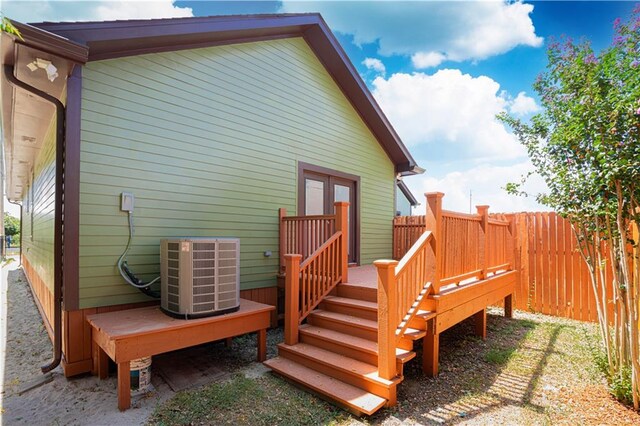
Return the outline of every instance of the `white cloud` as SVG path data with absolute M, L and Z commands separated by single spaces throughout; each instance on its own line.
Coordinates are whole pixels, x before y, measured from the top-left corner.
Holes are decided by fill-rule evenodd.
M 508 107 L 508 100 L 497 82 L 486 76 L 474 77 L 456 70 L 444 69 L 430 75 L 422 73 L 406 74 L 394 74 L 387 79 L 378 76 L 373 82 L 373 94 L 405 143 L 412 148 L 423 145 L 430 158 L 437 154 L 440 159 L 472 159 L 478 161 L 493 159 L 507 160 L 524 157 L 526 153 L 514 137 L 494 116 Z
M 42 1 L 27 1 L 3 0 L 2 8 L 4 15 L 19 22 L 64 21 L 74 21 L 144 19 L 180 17 L 189 17 L 194 15 L 190 7 L 180 7 L 175 5 L 175 0 L 127 0 L 75 1 L 58 1 L 54 0 Z
M 356 45 L 378 43 L 378 53 L 386 57 L 394 54 L 414 56 L 416 66 L 432 67 L 437 57 L 433 52 L 440 52 L 442 57 L 452 61 L 479 60 L 508 51 L 519 45 L 538 47 L 542 45 L 543 39 L 537 36 L 530 16 L 534 6 L 520 1 L 425 2 L 335 1 L 285 1 L 281 4 L 283 12 L 320 12 L 334 31 L 352 35 Z
M 386 68 L 384 64 L 380 59 L 374 58 L 365 58 L 365 59 L 362 63 L 366 67 L 371 70 L 375 71 L 383 75 L 385 74 L 386 70 Z
M 509 107 L 509 111 L 514 114 L 522 116 L 537 112 L 541 109 L 540 108 L 534 99 L 526 95 L 525 92 L 519 92 L 515 99 L 510 103 Z
M 445 55 L 439 52 L 419 52 L 415 54 L 411 57 L 412 62 L 415 68 L 421 69 L 433 67 L 437 66 L 447 59 Z
M 508 182 L 519 182 L 521 176 L 533 169 L 529 161 L 525 160 L 508 166 L 501 166 L 485 164 L 466 169 L 448 172 L 443 176 L 420 176 L 404 179 L 414 194 L 422 194 L 437 191 L 444 192 L 443 205 L 445 209 L 463 212 L 469 212 L 470 200 L 470 191 L 472 192 L 471 207 L 473 213 L 476 205 L 490 205 L 490 212 L 503 212 L 540 211 L 549 209 L 535 202 L 535 195 L 546 190 L 546 186 L 541 178 L 536 175 L 532 176 L 524 189 L 532 196 L 524 197 L 510 195 L 503 189 Z M 423 214 L 425 209 L 425 202 L 421 199 L 417 214 Z

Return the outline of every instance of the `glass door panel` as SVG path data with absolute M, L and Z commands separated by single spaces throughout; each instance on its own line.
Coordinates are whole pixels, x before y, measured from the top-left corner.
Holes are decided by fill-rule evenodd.
M 321 215 L 325 214 L 325 182 L 307 178 L 305 180 L 305 215 Z

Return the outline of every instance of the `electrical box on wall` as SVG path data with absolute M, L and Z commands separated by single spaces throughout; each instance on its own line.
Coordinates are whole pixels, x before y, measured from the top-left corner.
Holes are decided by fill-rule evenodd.
M 133 212 L 134 208 L 134 195 L 131 193 L 126 192 L 122 192 L 121 195 L 121 210 L 124 211 L 129 212 Z

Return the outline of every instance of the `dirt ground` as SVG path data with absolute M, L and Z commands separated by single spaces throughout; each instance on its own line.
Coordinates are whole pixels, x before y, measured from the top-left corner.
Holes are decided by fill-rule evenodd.
M 52 381 L 18 396 L 18 390 L 42 375 L 39 368 L 51 358 L 51 345 L 23 274 L 15 261 L 2 268 L 3 279 L 0 288 L 0 409 L 3 424 L 104 425 L 167 424 L 283 424 L 382 424 L 386 425 L 451 424 L 479 425 L 508 424 L 539 425 L 548 424 L 623 425 L 640 424 L 640 415 L 614 401 L 606 391 L 606 386 L 594 363 L 592 351 L 596 341 L 595 325 L 516 311 L 515 319 L 504 319 L 500 310 L 492 310 L 488 318 L 488 339 L 483 341 L 473 335 L 473 321 L 466 321 L 447 331 L 441 336 L 441 373 L 436 379 L 428 379 L 421 374 L 419 360 L 405 365 L 405 381 L 399 386 L 398 407 L 385 409 L 370 418 L 358 419 L 266 372 L 262 365 L 254 362 L 256 354 L 253 335 L 236 338 L 231 349 L 219 343 L 208 345 L 211 360 L 230 373 L 227 379 L 195 389 L 174 393 L 156 373 L 153 377 L 154 393 L 134 401 L 133 408 L 123 413 L 116 409 L 116 381 L 114 375 L 103 381 L 89 375 L 68 380 L 63 377 L 59 366 L 54 372 Z M 268 332 L 268 357 L 276 356 L 275 344 L 282 340 L 282 329 Z
M 2 268 L 2 282 L 0 286 L 0 361 L 0 414 L 3 424 L 54 425 L 130 425 L 143 424 L 158 405 L 175 394 L 158 375 L 151 377 L 154 391 L 142 397 L 134 398 L 132 408 L 123 413 L 117 411 L 116 378 L 113 372 L 107 380 L 101 381 L 90 375 L 69 379 L 64 378 L 61 367 L 57 367 L 53 372 L 53 381 L 19 395 L 19 389 L 43 376 L 39 368 L 52 358 L 52 346 L 24 276 L 15 260 Z

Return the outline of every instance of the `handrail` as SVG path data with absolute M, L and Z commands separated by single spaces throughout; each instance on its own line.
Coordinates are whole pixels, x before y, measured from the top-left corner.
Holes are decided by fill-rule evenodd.
M 311 221 L 332 219 L 335 230 L 318 244 L 314 240 L 314 247 L 308 255 L 299 252 L 294 254 L 283 252 L 293 237 L 287 234 L 287 230 L 284 209 L 280 209 L 280 235 L 281 243 L 280 248 L 283 259 L 283 268 L 285 283 L 285 343 L 289 345 L 297 344 L 299 326 L 304 320 L 340 282 L 346 282 L 348 278 L 348 247 L 347 243 L 348 227 L 348 202 L 335 202 L 335 215 L 311 216 Z M 303 250 L 309 246 L 302 245 Z M 299 222 L 303 222 L 303 218 L 299 218 Z
M 304 216 L 284 216 L 283 219 L 285 221 L 300 221 L 321 220 L 335 220 L 335 215 L 308 215 Z
M 341 270 L 339 263 L 339 254 L 343 236 L 342 231 L 338 231 L 319 248 L 305 261 L 300 266 L 300 289 L 301 303 L 298 321 L 301 324 L 304 320 L 342 279 Z
M 428 243 L 433 236 L 432 231 L 425 231 L 398 263 L 396 267 L 395 272 L 396 276 L 402 274 L 410 263 L 411 260 L 415 257 L 417 252 L 422 249 L 424 245 Z
M 285 343 L 291 345 L 298 343 L 298 329 L 300 324 L 335 287 L 343 278 L 343 271 L 342 264 L 345 260 L 343 253 L 343 244 L 344 235 L 342 231 L 337 231 L 307 259 L 301 265 L 300 261 L 302 256 L 298 254 L 285 254 Z
M 381 260 L 374 262 L 378 272 L 378 373 L 382 378 L 390 379 L 396 376 L 395 357 L 395 347 L 404 334 L 412 318 L 418 313 L 420 296 L 427 296 L 424 292 L 428 284 L 429 266 L 428 257 L 435 255 L 435 247 L 434 234 L 430 231 L 425 231 L 399 262 L 394 260 Z M 435 264 L 432 259 L 431 265 Z
M 395 354 L 396 346 L 418 313 L 426 296 L 439 294 L 441 285 L 459 284 L 472 279 L 486 279 L 488 274 L 513 268 L 512 246 L 515 236 L 514 219 L 507 216 L 489 217 L 488 206 L 477 206 L 477 214 L 468 214 L 442 210 L 443 193 L 427 193 L 427 214 L 422 218 L 404 217 L 394 217 L 394 257 L 416 239 L 400 260 L 381 260 L 374 262 L 378 276 L 378 375 L 389 380 L 397 374 Z M 418 237 L 405 231 L 395 232 L 405 226 L 419 228 L 423 223 L 425 231 Z

